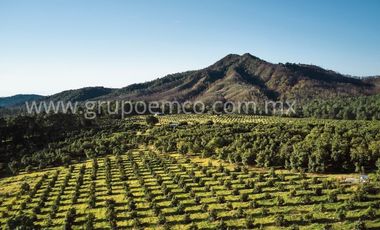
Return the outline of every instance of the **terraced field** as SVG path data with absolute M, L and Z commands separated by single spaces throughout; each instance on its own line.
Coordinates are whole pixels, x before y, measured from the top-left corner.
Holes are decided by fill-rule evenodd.
M 333 177 L 273 170 L 266 171 L 217 163 L 206 159 L 200 161 L 194 158 L 173 154 L 161 154 L 145 149 L 136 149 L 122 155 L 114 155 L 64 167 L 52 168 L 45 171 L 20 175 L 6 178 L 0 180 L 0 222 L 3 227 L 10 223 L 13 217 L 24 213 L 32 217 L 35 213 L 34 223 L 46 229 L 203 229 L 253 229 L 257 228 L 274 229 L 284 228 L 293 229 L 361 229 L 365 226 L 370 229 L 380 229 L 379 209 L 380 194 L 372 194 L 371 184 L 355 185 L 341 183 Z

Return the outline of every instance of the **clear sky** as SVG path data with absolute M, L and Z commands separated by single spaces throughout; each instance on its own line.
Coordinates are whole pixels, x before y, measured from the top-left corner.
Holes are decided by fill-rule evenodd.
M 88 86 L 122 87 L 134 83 L 147 81 L 171 73 L 206 67 L 229 53 L 243 54 L 247 52 L 271 62 L 290 62 L 314 64 L 346 74 L 362 76 L 369 75 L 380 75 L 380 1 L 376 0 L 272 0 L 224 0 L 149 0 L 121 1 L 111 0 L 0 0 L 0 97 L 21 93 L 52 94 L 63 90 Z

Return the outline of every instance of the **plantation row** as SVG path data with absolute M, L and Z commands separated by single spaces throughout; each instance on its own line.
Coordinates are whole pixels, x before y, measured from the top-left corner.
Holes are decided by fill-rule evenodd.
M 51 143 L 38 144 L 39 148 L 44 148 L 37 151 L 23 147 L 17 150 L 8 149 L 3 151 L 13 155 L 9 163 L 0 165 L 6 171 L 15 175 L 21 170 L 32 171 L 36 169 L 66 165 L 94 157 L 100 157 L 110 154 L 122 154 L 128 149 L 136 148 L 141 145 L 152 145 L 164 153 L 173 152 L 217 158 L 234 163 L 262 167 L 270 167 L 277 166 L 288 169 L 312 172 L 357 172 L 370 171 L 380 168 L 380 132 L 380 123 L 376 121 L 343 121 L 289 118 L 235 115 L 205 115 L 142 116 L 132 116 L 121 122 L 110 122 L 109 127 L 106 120 L 99 130 L 92 129 L 74 134 L 69 134 L 61 139 Z M 20 146 L 13 136 L 2 143 L 13 143 L 12 146 Z M 33 139 L 33 133 L 25 137 L 29 141 Z M 13 154 L 20 151 L 21 155 Z
M 149 151 L 131 151 L 127 154 L 95 159 L 82 164 L 50 170 L 40 176 L 29 175 L 29 182 L 24 178 L 14 181 L 0 181 L 2 186 L 17 186 L 17 192 L 1 195 L 0 204 L 1 226 L 16 227 L 24 213 L 31 222 L 44 228 L 53 229 L 111 229 L 140 228 L 161 229 L 224 229 L 228 227 L 241 229 L 264 228 L 278 228 L 283 226 L 328 228 L 332 226 L 341 229 L 347 229 L 367 227 L 380 227 L 379 218 L 380 195 L 377 189 L 369 184 L 358 186 L 346 185 L 327 178 L 309 176 L 304 173 L 279 173 L 274 170 L 265 173 L 252 171 L 245 167 L 232 168 L 221 165 L 195 163 L 190 159 L 177 156 L 163 155 Z
M 292 118 L 284 117 L 268 116 L 250 115 L 228 114 L 217 115 L 201 114 L 178 114 L 174 115 L 170 115 L 158 116 L 161 124 L 178 123 L 178 124 L 183 122 L 190 123 L 205 123 L 209 122 L 218 123 L 259 123 L 263 124 L 282 123 L 292 123 L 297 124 L 301 123 L 324 124 L 338 124 L 355 123 L 359 124 L 378 123 L 377 121 L 361 121 L 339 120 L 320 119 L 310 118 Z M 145 117 L 143 116 L 134 116 L 136 117 L 127 118 L 133 121 L 139 121 L 143 122 Z
M 159 125 L 147 130 L 145 135 L 138 135 L 132 139 L 134 143 L 147 143 L 154 146 L 163 153 L 170 152 L 178 152 L 183 154 L 198 155 L 204 157 L 213 157 L 234 163 L 264 167 L 270 167 L 277 166 L 288 169 L 312 172 L 363 172 L 375 170 L 380 168 L 380 132 L 380 122 L 356 122 L 343 121 L 322 123 L 311 120 L 284 118 L 280 118 L 275 122 L 263 123 L 259 122 L 251 123 L 238 122 L 214 123 L 210 120 L 204 124 L 195 124 L 183 121 L 176 126 L 164 124 L 176 121 L 177 116 L 161 116 Z

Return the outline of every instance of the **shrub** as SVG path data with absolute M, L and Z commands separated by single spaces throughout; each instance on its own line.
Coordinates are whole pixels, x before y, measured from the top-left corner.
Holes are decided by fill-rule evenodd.
M 208 205 L 207 204 L 203 204 L 201 207 L 201 209 L 203 212 L 207 212 L 208 210 Z
M 332 203 L 339 201 L 338 200 L 336 191 L 333 191 L 329 193 L 328 196 L 328 201 Z
M 107 220 L 109 223 L 110 229 L 117 229 L 116 217 L 115 206 L 115 201 L 112 199 L 108 199 L 110 200 L 106 200 L 106 216 Z
M 234 216 L 237 218 L 242 218 L 244 216 L 244 212 L 242 208 L 240 207 L 239 207 L 236 212 Z
M 260 211 L 261 216 L 264 217 L 268 215 L 269 214 L 269 210 L 266 208 L 262 208 Z
M 183 220 L 185 224 L 187 224 L 191 223 L 191 218 L 189 214 L 185 214 Z
M 217 225 L 217 229 L 220 230 L 227 230 L 228 229 L 226 224 L 222 218 L 218 223 Z
M 322 194 L 322 188 L 318 188 L 320 187 L 314 189 L 314 194 L 317 196 L 321 196 Z
M 76 213 L 76 209 L 74 208 L 70 208 L 67 212 L 65 217 L 64 224 L 64 229 L 67 230 L 71 230 L 72 228 L 73 222 L 74 224 Z
M 211 221 L 215 221 L 217 218 L 217 214 L 216 210 L 212 209 L 210 209 L 208 213 L 209 219 Z
M 140 229 L 141 225 L 141 223 L 138 218 L 134 218 L 132 223 L 133 229 Z
M 176 209 L 176 213 L 179 214 L 184 214 L 185 213 L 184 206 L 181 204 L 179 204 Z
M 313 214 L 312 213 L 308 213 L 304 215 L 303 214 L 302 220 L 306 223 L 311 223 L 313 219 Z
M 94 228 L 94 224 L 95 218 L 94 214 L 90 213 L 89 213 L 86 218 L 85 229 L 88 230 L 93 230 Z
M 159 123 L 159 122 L 158 118 L 157 118 L 153 116 L 150 115 L 146 117 L 146 123 L 150 126 L 152 126 L 158 123 Z
M 254 227 L 254 220 L 252 215 L 247 215 L 245 222 L 245 227 L 248 229 L 253 229 Z
M 345 201 L 343 205 L 343 208 L 346 210 L 353 210 L 355 208 L 354 201 L 351 199 L 349 199 Z
M 289 191 L 289 197 L 291 197 L 291 198 L 296 196 L 297 193 L 295 189 L 293 187 L 293 189 Z
M 364 201 L 365 201 L 367 196 L 367 192 L 364 186 L 360 186 L 354 193 L 352 199 L 355 201 L 359 201 L 357 202 Z
M 354 227 L 354 229 L 352 230 L 365 230 L 367 229 L 364 222 L 360 219 L 359 220 L 355 222 Z
M 259 206 L 256 200 L 252 200 L 249 204 L 249 207 L 252 208 L 258 208 Z
M 193 222 L 192 223 L 189 227 L 189 230 L 198 230 L 199 229 L 197 225 Z
M 336 218 L 341 221 L 345 220 L 346 216 L 346 211 L 344 209 L 340 208 L 336 211 Z
M 368 207 L 365 211 L 363 215 L 363 218 L 368 219 L 374 219 L 376 216 L 376 210 L 371 206 L 369 207 Z
M 38 226 L 35 225 L 34 222 L 36 219 L 36 217 L 34 216 L 29 216 L 23 213 L 21 213 L 17 215 L 12 217 L 8 220 L 6 224 L 7 228 L 11 230 L 15 229 L 26 230 L 33 230 L 38 229 Z
M 275 216 L 275 220 L 274 221 L 276 226 L 285 226 L 286 222 L 284 215 L 280 214 L 278 214 Z
M 306 194 L 301 197 L 300 198 L 301 203 L 306 204 L 311 204 L 312 203 L 311 196 L 308 194 Z
M 200 204 L 201 200 L 202 199 L 198 196 L 196 196 L 194 197 L 194 201 L 196 204 Z
M 217 199 L 218 203 L 225 203 L 225 197 L 223 196 L 218 196 Z
M 166 217 L 164 215 L 160 214 L 158 217 L 158 222 L 161 226 L 162 225 L 166 223 Z
M 285 202 L 283 198 L 280 196 L 278 196 L 276 202 L 278 206 L 282 206 Z
M 128 211 L 134 211 L 136 208 L 136 204 L 134 200 L 132 199 L 130 199 L 127 201 L 128 205 Z
M 20 193 L 23 195 L 29 192 L 30 190 L 30 186 L 27 182 L 23 182 L 20 188 L 21 189 Z
M 240 195 L 240 201 L 243 202 L 247 202 L 249 197 L 248 198 L 248 194 L 246 193 L 244 193 Z

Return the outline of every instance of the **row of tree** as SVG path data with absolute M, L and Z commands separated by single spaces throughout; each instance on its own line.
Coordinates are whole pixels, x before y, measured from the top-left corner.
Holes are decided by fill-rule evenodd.
M 282 123 L 262 124 L 215 124 L 211 126 L 199 125 L 189 125 L 185 127 L 179 127 L 174 130 L 170 127 L 155 127 L 147 135 L 136 137 L 136 142 L 153 144 L 160 152 L 178 151 L 183 154 L 195 154 L 205 157 L 215 157 L 235 163 L 241 163 L 247 165 L 256 165 L 262 167 L 280 166 L 288 169 L 305 170 L 312 172 L 329 172 L 333 171 L 358 172 L 375 168 L 375 163 L 380 157 L 380 141 L 379 124 L 370 122 L 331 122 L 324 124 L 315 124 L 302 122 L 289 124 Z

